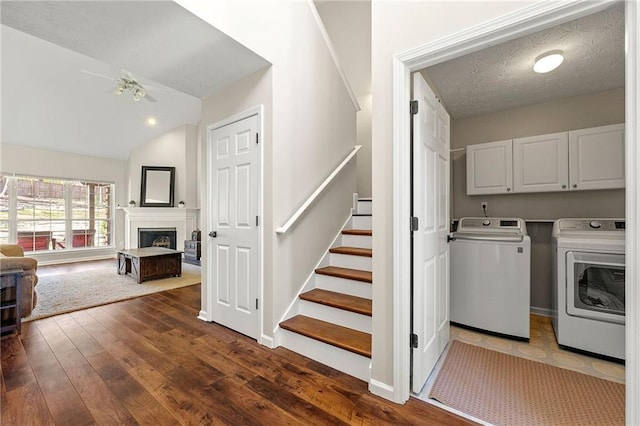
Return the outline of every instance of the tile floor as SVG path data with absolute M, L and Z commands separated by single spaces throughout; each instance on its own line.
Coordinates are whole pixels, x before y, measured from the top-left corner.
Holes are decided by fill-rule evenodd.
M 560 348 L 557 343 L 550 318 L 536 315 L 531 315 L 530 323 L 531 327 L 530 342 L 524 342 L 506 338 L 498 337 L 454 326 L 451 326 L 451 339 L 456 339 L 468 343 L 509 354 L 581 372 L 586 374 L 621 383 L 625 383 L 625 368 L 623 364 L 592 357 Z

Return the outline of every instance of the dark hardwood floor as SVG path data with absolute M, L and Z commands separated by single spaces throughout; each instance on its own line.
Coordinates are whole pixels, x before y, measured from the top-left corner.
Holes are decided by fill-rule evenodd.
M 468 424 L 465 420 L 413 398 L 404 405 L 394 404 L 369 393 L 366 383 L 283 348 L 269 349 L 246 337 L 221 326 L 195 319 L 200 307 L 200 286 L 196 285 L 23 324 L 21 336 L 5 336 L 1 342 L 1 425 L 170 424 L 250 424 L 271 425 L 294 424 L 415 424 L 445 425 Z

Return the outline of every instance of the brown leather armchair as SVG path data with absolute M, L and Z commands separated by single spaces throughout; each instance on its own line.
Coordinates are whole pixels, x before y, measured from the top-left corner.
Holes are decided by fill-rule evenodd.
M 0 267 L 2 270 L 11 269 L 23 269 L 23 277 L 21 281 L 21 302 L 22 318 L 30 315 L 37 302 L 37 294 L 35 290 L 38 279 L 36 274 L 37 268 L 37 262 L 34 258 L 24 257 L 24 252 L 21 246 L 13 244 L 0 244 Z

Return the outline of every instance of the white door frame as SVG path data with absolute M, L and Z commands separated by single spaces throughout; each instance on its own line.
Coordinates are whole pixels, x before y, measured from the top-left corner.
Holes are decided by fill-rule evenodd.
M 410 214 L 409 156 L 410 138 L 410 73 L 506 41 L 591 14 L 610 6 L 612 2 L 586 2 L 573 1 L 540 2 L 511 13 L 438 40 L 418 46 L 394 56 L 393 63 L 393 292 L 393 400 L 403 404 L 410 396 L 410 348 L 409 343 L 410 319 L 410 230 L 408 225 Z M 640 253 L 638 242 L 640 223 L 640 199 L 637 195 L 640 160 L 640 153 L 636 146 L 638 138 L 638 115 L 640 111 L 640 96 L 638 80 L 640 48 L 638 43 L 640 14 L 638 5 L 631 1 L 626 1 L 626 130 L 625 134 L 626 168 L 626 206 L 627 234 L 626 247 L 627 255 L 626 276 L 631 285 L 626 288 L 627 311 L 626 344 L 626 415 L 628 424 L 640 424 L 640 337 L 640 290 L 637 286 L 639 277 L 637 260 Z
M 258 343 L 265 344 L 263 331 L 264 279 L 264 228 L 262 220 L 264 216 L 263 205 L 264 183 L 264 138 L 263 105 L 258 105 L 206 126 L 206 146 L 204 150 L 206 173 L 205 192 L 207 196 L 206 201 L 207 205 L 205 223 L 206 228 L 203 232 L 203 238 L 208 238 L 208 232 L 213 229 L 209 195 L 211 190 L 210 185 L 212 173 L 209 163 L 211 146 L 210 135 L 212 131 L 230 124 L 256 115 L 258 119 L 259 144 L 258 149 L 259 177 L 258 200 L 258 214 L 260 218 L 260 225 L 258 231 L 258 248 L 259 252 L 258 259 L 258 291 L 260 302 L 260 309 L 258 315 Z M 206 282 L 207 288 L 206 309 L 200 312 L 199 318 L 209 322 L 213 321 L 213 310 L 215 306 L 215 290 L 212 286 L 213 281 L 211 277 L 211 265 L 206 264 Z M 202 255 L 202 259 L 208 259 L 208 251 Z

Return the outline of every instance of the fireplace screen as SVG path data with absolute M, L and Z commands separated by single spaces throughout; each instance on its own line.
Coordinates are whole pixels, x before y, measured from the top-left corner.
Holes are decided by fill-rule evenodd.
M 177 237 L 176 228 L 139 228 L 138 233 L 138 248 L 149 247 L 161 247 L 165 248 L 176 249 L 176 241 Z

